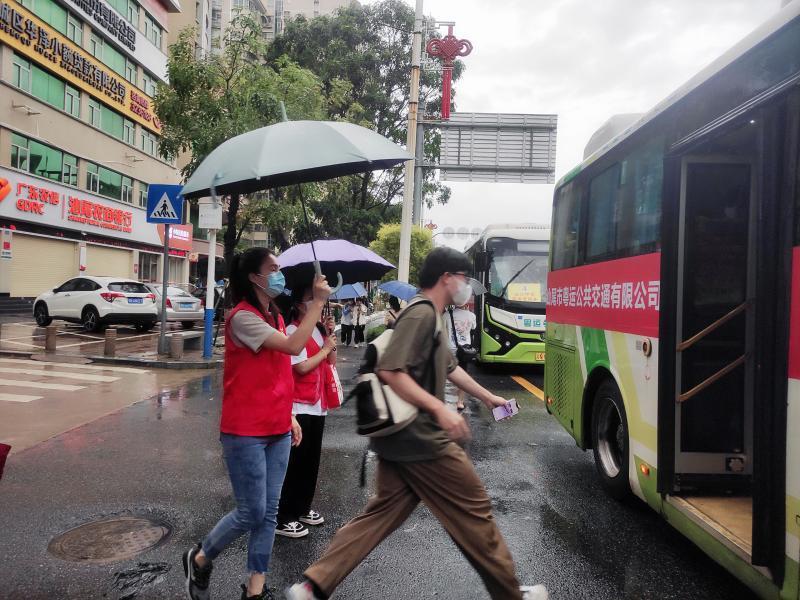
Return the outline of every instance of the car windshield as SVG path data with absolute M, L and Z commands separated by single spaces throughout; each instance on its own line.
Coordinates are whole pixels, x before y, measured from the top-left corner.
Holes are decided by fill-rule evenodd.
M 491 258 L 489 290 L 492 295 L 513 302 L 522 302 L 543 303 L 545 298 L 549 243 L 545 241 L 521 241 L 504 238 L 495 238 L 487 241 L 487 247 Z
M 110 291 L 117 292 L 139 294 L 145 294 L 150 293 L 146 286 L 141 283 L 135 282 L 116 282 L 108 284 L 108 288 Z
M 168 286 L 168 297 L 185 297 L 194 298 L 187 291 L 180 288 Z

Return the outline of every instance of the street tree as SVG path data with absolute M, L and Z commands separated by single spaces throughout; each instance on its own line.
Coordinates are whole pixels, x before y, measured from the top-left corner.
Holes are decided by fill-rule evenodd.
M 182 32 L 177 43 L 170 47 L 168 63 L 169 86 L 160 85 L 154 98 L 156 114 L 163 124 L 159 150 L 164 157 L 186 161 L 180 170 L 184 179 L 188 178 L 207 155 L 224 141 L 242 133 L 277 122 L 281 119 L 280 101 L 284 102 L 289 119 L 322 119 L 332 110 L 346 112 L 349 101 L 349 83 L 342 80 L 324 84 L 314 73 L 285 57 L 277 57 L 264 65 L 266 50 L 259 23 L 246 14 L 235 17 L 226 33 L 221 53 L 199 57 L 195 50 L 195 30 L 189 29 Z M 226 266 L 229 271 L 232 257 L 244 231 L 253 219 L 259 219 L 264 211 L 258 208 L 271 198 L 270 194 L 260 193 L 243 198 L 235 194 L 223 199 L 226 211 L 226 224 L 223 235 Z
M 424 260 L 433 247 L 433 238 L 430 230 L 419 226 L 412 227 L 411 243 L 409 284 L 418 285 L 418 274 Z M 376 239 L 369 245 L 370 249 L 386 259 L 396 265 L 399 263 L 400 233 L 401 226 L 395 222 L 380 227 Z M 389 281 L 397 279 L 397 269 L 393 269 L 384 276 L 382 281 Z
M 348 120 L 372 129 L 401 145 L 405 145 L 408 110 L 410 62 L 414 17 L 413 9 L 401 0 L 382 0 L 364 7 L 356 2 L 332 15 L 311 19 L 297 18 L 288 23 L 284 32 L 268 46 L 268 60 L 285 56 L 318 75 L 327 93 L 344 81 L 349 82 L 353 101 L 330 110 L 331 118 Z M 401 167 L 389 171 L 352 176 L 329 184 L 312 206 L 325 228 L 325 234 L 357 240 L 373 240 L 381 223 L 399 220 L 398 201 L 402 198 L 404 172 Z M 423 72 L 421 80 L 421 109 L 437 111 L 441 103 L 440 74 Z M 451 190 L 437 181 L 432 170 L 426 176 L 423 191 L 427 203 L 447 203 Z M 437 132 L 428 132 L 424 141 L 427 161 L 437 161 L 440 137 Z M 463 70 L 463 63 L 456 61 L 453 80 L 458 80 Z

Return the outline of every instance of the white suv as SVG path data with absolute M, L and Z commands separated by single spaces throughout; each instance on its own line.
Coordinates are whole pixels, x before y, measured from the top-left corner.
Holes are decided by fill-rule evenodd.
M 33 306 L 33 314 L 38 326 L 48 326 L 54 318 L 82 324 L 87 332 L 101 331 L 108 324 L 133 324 L 138 331 L 150 331 L 157 323 L 157 307 L 154 294 L 143 284 L 134 280 L 124 278 L 83 276 L 69 280 L 60 286 L 37 297 Z

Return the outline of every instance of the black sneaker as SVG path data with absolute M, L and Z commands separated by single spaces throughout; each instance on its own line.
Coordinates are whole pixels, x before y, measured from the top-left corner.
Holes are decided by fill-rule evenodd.
M 185 587 L 187 596 L 189 600 L 209 600 L 210 594 L 208 589 L 210 578 L 213 568 L 213 564 L 209 561 L 205 567 L 199 567 L 194 560 L 201 548 L 201 544 L 198 543 L 183 554 L 183 566 L 186 579 Z
M 241 600 L 277 600 L 275 596 L 272 591 L 265 586 L 260 594 L 256 595 L 248 595 L 247 591 L 247 587 L 245 584 L 241 584 L 242 593 Z
M 275 533 L 280 536 L 292 538 L 301 538 L 307 536 L 309 532 L 308 528 L 303 524 L 297 521 L 292 521 L 294 522 L 283 523 L 278 526 Z

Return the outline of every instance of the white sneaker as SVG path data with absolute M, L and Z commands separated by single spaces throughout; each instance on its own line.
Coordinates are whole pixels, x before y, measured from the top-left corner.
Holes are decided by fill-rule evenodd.
M 523 594 L 523 600 L 549 600 L 549 595 L 545 586 L 541 585 L 536 585 L 534 586 L 521 586 L 520 590 Z
M 300 516 L 298 520 L 303 523 L 307 525 L 314 525 L 314 526 L 323 524 L 325 521 L 321 514 L 314 510 L 310 510 L 307 515 Z
M 307 536 L 309 532 L 308 528 L 300 522 L 295 521 L 290 523 L 279 524 L 275 531 L 276 535 L 291 538 L 301 538 Z
M 301 583 L 297 583 L 285 590 L 285 596 L 286 600 L 321 600 L 314 595 L 312 586 L 307 580 Z

